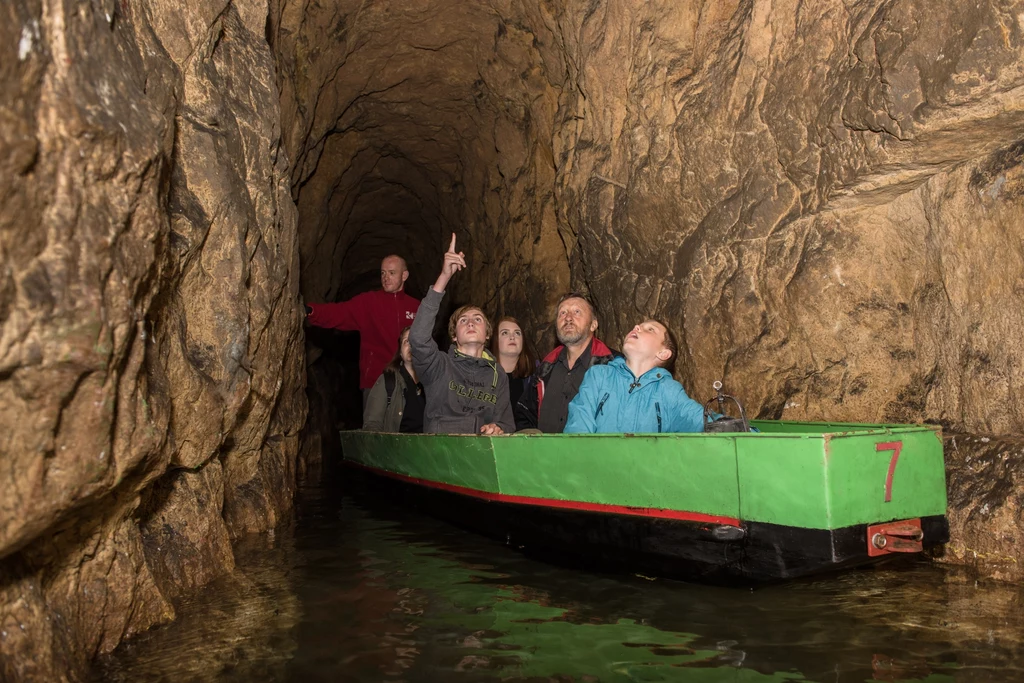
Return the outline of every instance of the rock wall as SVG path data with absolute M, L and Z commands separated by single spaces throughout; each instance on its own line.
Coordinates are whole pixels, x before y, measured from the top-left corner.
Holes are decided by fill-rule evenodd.
M 602 306 L 607 335 L 615 339 L 637 319 L 653 314 L 668 319 L 685 338 L 683 382 L 703 396 L 718 377 L 746 396 L 755 414 L 774 418 L 885 421 L 927 419 L 968 431 L 1020 431 L 1022 414 L 1012 388 L 1021 382 L 1020 347 L 1012 338 L 1023 312 L 1018 179 L 1023 127 L 1020 4 L 898 2 L 842 3 L 748 2 L 709 8 L 610 3 L 590 13 L 581 7 L 572 45 L 580 85 L 574 111 L 585 121 L 559 151 L 558 200 L 576 234 L 579 256 L 573 279 L 589 287 Z M 610 68 L 626 58 L 629 69 Z
M 1021 463 L 1024 459 L 1024 441 L 1019 437 L 993 437 L 956 434 L 946 436 L 946 454 L 951 540 L 942 550 L 941 560 L 971 568 L 980 576 L 1018 582 L 1024 577 L 1021 567 L 1024 536 L 1020 523 L 1022 504 L 1020 492 L 1024 489 L 1021 472 Z
M 77 680 L 95 653 L 108 651 L 130 635 L 174 617 L 171 599 L 233 567 L 232 537 L 271 528 L 289 514 L 305 406 L 296 220 L 281 137 L 274 59 L 265 38 L 267 7 L 254 2 L 162 3 L 104 0 L 15 0 L 0 7 L 0 184 L 0 461 L 5 476 L 0 477 L 0 680 Z

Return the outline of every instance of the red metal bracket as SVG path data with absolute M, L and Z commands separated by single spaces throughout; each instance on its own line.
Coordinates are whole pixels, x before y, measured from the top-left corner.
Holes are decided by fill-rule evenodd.
M 867 526 L 867 542 L 868 556 L 873 557 L 894 553 L 909 553 L 922 551 L 923 534 L 920 519 L 896 521 Z

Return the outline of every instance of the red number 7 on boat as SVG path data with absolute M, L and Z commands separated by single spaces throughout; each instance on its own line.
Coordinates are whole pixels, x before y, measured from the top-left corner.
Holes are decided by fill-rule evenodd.
M 886 442 L 876 444 L 876 452 L 893 451 L 889 465 L 885 483 L 885 495 L 884 502 L 891 502 L 893 476 L 903 445 L 902 441 L 896 441 L 894 442 Z

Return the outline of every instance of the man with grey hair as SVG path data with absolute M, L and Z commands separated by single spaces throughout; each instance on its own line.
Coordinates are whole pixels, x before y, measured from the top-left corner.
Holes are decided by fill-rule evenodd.
M 360 332 L 360 387 L 363 391 L 364 406 L 369 391 L 397 351 L 397 343 L 402 330 L 412 324 L 420 302 L 403 291 L 409 275 L 405 260 L 400 256 L 392 254 L 382 260 L 380 273 L 382 289 L 363 293 L 343 302 L 306 305 L 306 320 L 311 326 Z
M 558 302 L 555 326 L 559 345 L 543 359 L 536 374 L 532 377 L 515 408 L 516 424 L 527 424 L 545 433 L 561 433 L 565 428 L 569 404 L 578 392 L 585 373 L 590 367 L 607 363 L 619 355 L 594 336 L 599 324 L 592 304 L 584 294 L 571 292 L 562 296 Z

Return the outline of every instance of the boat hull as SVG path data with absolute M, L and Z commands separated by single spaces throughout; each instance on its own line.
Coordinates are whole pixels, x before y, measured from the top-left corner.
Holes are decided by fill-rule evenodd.
M 353 473 L 359 475 L 362 486 L 458 526 L 483 535 L 538 558 L 579 569 L 622 572 L 719 585 L 763 585 L 868 564 L 895 557 L 871 558 L 867 550 L 867 524 L 832 530 L 810 529 L 755 522 L 675 519 L 565 506 L 556 507 L 486 498 L 442 488 L 347 461 Z M 947 518 L 939 515 L 920 519 L 927 548 L 948 541 Z
M 759 423 L 766 431 L 760 435 L 612 435 L 607 437 L 556 435 L 488 437 L 465 435 L 406 435 L 342 432 L 344 463 L 430 513 L 523 550 L 589 568 L 613 569 L 710 583 L 751 584 L 780 581 L 903 555 L 891 549 L 925 549 L 948 541 L 942 448 L 936 430 L 920 427 Z M 889 524 L 882 531 L 893 532 L 893 521 L 917 535 L 913 540 L 891 536 L 888 548 L 878 549 L 878 524 Z

